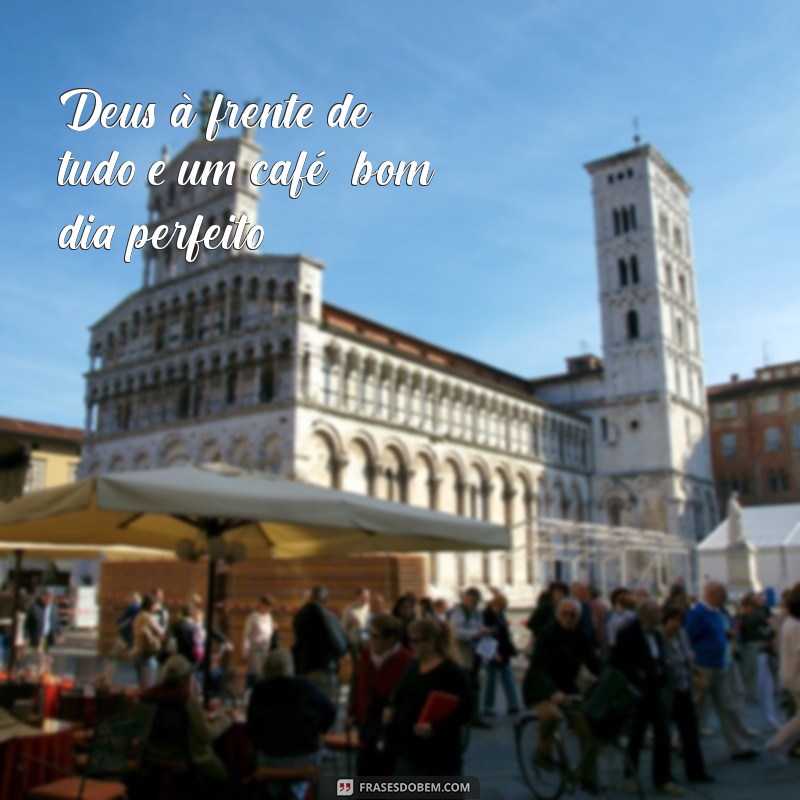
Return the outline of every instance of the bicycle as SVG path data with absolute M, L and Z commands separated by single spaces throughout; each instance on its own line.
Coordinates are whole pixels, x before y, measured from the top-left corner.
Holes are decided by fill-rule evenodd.
M 573 793 L 581 787 L 606 800 L 643 800 L 644 794 L 641 783 L 618 737 L 602 738 L 593 735 L 583 752 L 577 735 L 572 727 L 574 716 L 582 714 L 580 699 L 572 698 L 566 703 L 552 738 L 552 756 L 548 759 L 538 760 L 534 757 L 539 740 L 539 719 L 536 712 L 527 713 L 515 723 L 515 738 L 517 758 L 524 781 L 538 800 L 558 800 L 564 792 Z M 596 761 L 595 777 L 590 777 L 592 760 Z

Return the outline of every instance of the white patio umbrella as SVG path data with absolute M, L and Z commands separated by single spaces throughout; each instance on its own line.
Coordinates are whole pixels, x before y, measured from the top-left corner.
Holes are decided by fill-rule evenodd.
M 506 549 L 511 545 L 508 530 L 501 526 L 407 505 L 290 481 L 221 464 L 212 464 L 104 475 L 25 495 L 0 506 L 0 541 L 27 541 L 45 544 L 122 545 L 173 551 L 185 559 L 207 554 L 210 560 L 206 623 L 209 638 L 213 611 L 213 590 L 217 559 L 325 557 L 359 553 Z M 206 648 L 204 665 L 207 691 L 211 648 Z

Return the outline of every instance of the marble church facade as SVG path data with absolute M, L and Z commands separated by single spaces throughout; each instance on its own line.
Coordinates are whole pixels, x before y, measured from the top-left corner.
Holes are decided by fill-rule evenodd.
M 640 554 L 633 569 L 663 569 L 666 562 L 653 554 L 685 553 L 685 544 L 715 520 L 691 250 L 677 249 L 673 228 L 689 243 L 688 186 L 654 149 L 641 147 L 588 166 L 594 185 L 605 359 L 586 356 L 568 360 L 567 373 L 531 382 L 324 302 L 322 263 L 306 256 L 255 255 L 241 251 L 206 251 L 192 264 L 170 250 L 146 253 L 142 288 L 124 299 L 92 327 L 83 472 L 95 473 L 220 460 L 289 477 L 511 525 L 513 546 L 509 553 L 431 556 L 430 581 L 438 592 L 469 584 L 506 587 L 517 602 L 529 602 L 539 584 L 552 576 L 626 578 L 628 563 L 606 575 L 607 560 L 626 542 Z M 181 188 L 168 168 L 164 186 L 151 189 L 149 219 L 170 223 L 202 213 L 209 224 L 224 224 L 243 212 L 255 224 L 258 194 L 245 178 L 259 151 L 251 137 L 191 143 L 172 164 L 188 158 L 236 161 L 237 178 L 232 186 Z M 657 226 L 666 214 L 667 235 Z

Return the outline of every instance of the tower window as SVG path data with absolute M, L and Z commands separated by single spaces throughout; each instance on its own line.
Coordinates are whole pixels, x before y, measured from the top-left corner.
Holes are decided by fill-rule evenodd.
M 628 285 L 628 274 L 627 265 L 624 259 L 621 259 L 618 261 L 619 279 L 620 286 L 624 287 Z
M 628 339 L 633 340 L 639 338 L 639 321 L 638 314 L 636 311 L 632 310 L 626 314 L 626 326 Z
M 614 228 L 614 234 L 618 235 L 637 229 L 636 210 L 634 205 L 630 205 L 612 211 Z
M 671 290 L 673 287 L 673 273 L 672 266 L 669 262 L 665 262 L 664 268 L 665 280 L 666 284 Z
M 684 275 L 679 275 L 679 281 L 678 279 L 679 287 L 679 291 L 682 298 L 687 298 L 687 286 L 686 279 Z
M 634 285 L 639 283 L 639 274 L 638 261 L 637 257 L 633 255 L 630 260 L 630 265 L 631 281 Z

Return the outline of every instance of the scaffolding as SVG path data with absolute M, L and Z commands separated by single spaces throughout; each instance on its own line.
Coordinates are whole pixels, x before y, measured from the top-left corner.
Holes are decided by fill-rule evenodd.
M 553 580 L 588 582 L 606 595 L 618 586 L 641 587 L 660 594 L 668 585 L 681 578 L 688 586 L 693 583 L 694 543 L 676 535 L 642 528 L 616 527 L 595 523 L 585 523 L 559 519 L 541 518 L 533 523 L 532 535 L 535 583 L 542 588 Z

